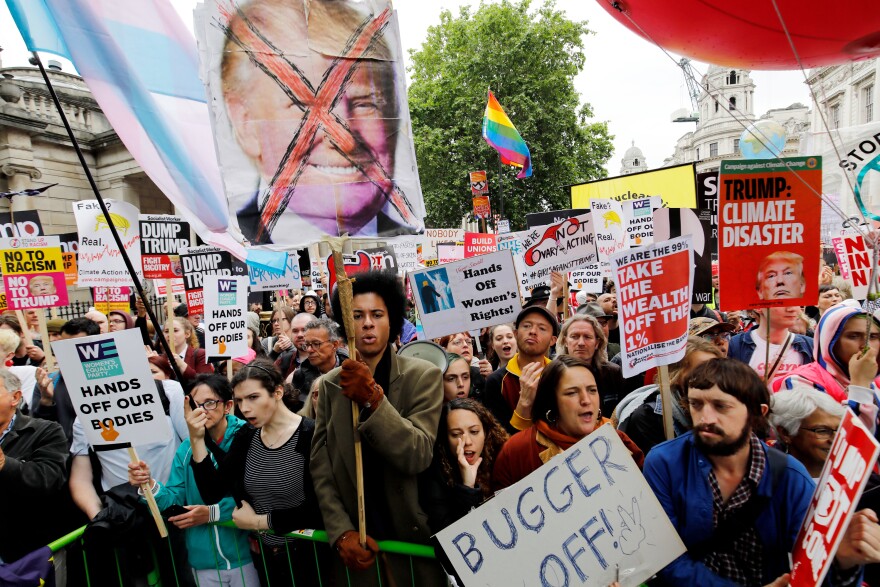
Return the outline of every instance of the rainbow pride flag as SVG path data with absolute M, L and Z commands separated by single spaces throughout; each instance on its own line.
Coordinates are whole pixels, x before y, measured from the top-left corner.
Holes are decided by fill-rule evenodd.
M 482 136 L 490 146 L 497 150 L 503 164 L 515 166 L 521 168 L 517 178 L 524 178 L 532 176 L 532 169 L 530 152 L 525 142 L 504 111 L 490 89 L 488 93 L 488 101 L 483 120 Z

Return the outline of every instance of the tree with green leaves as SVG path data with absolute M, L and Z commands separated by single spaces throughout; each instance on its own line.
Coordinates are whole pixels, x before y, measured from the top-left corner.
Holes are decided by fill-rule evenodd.
M 411 53 L 409 100 L 419 172 L 430 227 L 457 227 L 472 208 L 468 172 L 485 169 L 489 176 L 493 214 L 500 213 L 500 192 L 503 188 L 504 216 L 510 219 L 513 230 L 525 227 L 525 213 L 570 208 L 570 192 L 565 186 L 606 176 L 604 165 L 614 151 L 606 122 L 589 122 L 593 112 L 588 104 L 582 104 L 573 82 L 585 64 L 582 37 L 591 33 L 586 22 L 572 22 L 549 0 L 535 10 L 529 0 L 507 1 L 497 4 L 483 4 L 474 12 L 463 6 L 456 18 L 449 10 L 442 11 L 439 24 L 431 27 L 421 49 Z M 516 179 L 517 168 L 505 166 L 499 173 L 499 155 L 481 137 L 481 126 L 490 88 L 530 148 L 534 173 L 529 179 Z

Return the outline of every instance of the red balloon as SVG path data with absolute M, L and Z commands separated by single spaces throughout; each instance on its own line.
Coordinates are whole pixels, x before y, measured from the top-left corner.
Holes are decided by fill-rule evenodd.
M 708 63 L 737 68 L 770 70 L 808 68 L 836 64 L 880 56 L 880 5 L 877 0 L 850 0 L 840 3 L 798 0 L 775 0 L 800 60 L 799 64 L 771 0 L 623 0 L 615 3 L 608 0 L 598 0 L 599 4 L 617 20 L 636 33 L 674 53 Z

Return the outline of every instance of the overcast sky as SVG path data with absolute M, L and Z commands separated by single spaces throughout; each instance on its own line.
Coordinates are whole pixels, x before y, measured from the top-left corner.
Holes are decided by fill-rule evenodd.
M 610 175 L 618 175 L 623 154 L 633 141 L 643 150 L 649 168 L 659 167 L 664 159 L 672 154 L 676 139 L 695 128 L 694 123 L 671 123 L 669 114 L 680 108 L 690 108 L 683 75 L 676 63 L 659 48 L 635 35 L 618 23 L 593 0 L 557 0 L 557 7 L 574 20 L 586 20 L 595 34 L 585 38 L 586 67 L 574 83 L 583 101 L 591 104 L 597 120 L 607 121 L 614 138 L 615 151 L 607 166 Z M 449 9 L 456 15 L 460 5 L 479 5 L 471 0 L 397 0 L 394 5 L 398 12 L 404 51 L 420 48 L 429 26 L 438 24 L 441 9 Z M 795 102 L 811 104 L 801 71 L 785 72 L 753 72 L 752 77 L 756 84 L 755 114 L 759 116 L 771 108 L 783 108 Z M 4 2 L 0 2 L 0 45 L 4 50 L 0 55 L 4 67 L 27 64 L 28 53 Z M 191 30 L 194 0 L 172 0 Z M 693 63 L 700 75 L 706 71 L 705 64 Z M 63 65 L 70 72 L 70 64 Z

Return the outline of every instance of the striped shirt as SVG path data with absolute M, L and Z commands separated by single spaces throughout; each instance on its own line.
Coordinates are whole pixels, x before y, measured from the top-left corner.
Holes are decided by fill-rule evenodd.
M 298 427 L 289 440 L 277 448 L 267 448 L 261 438 L 261 431 L 253 435 L 247 456 L 244 479 L 246 492 L 253 500 L 252 507 L 257 514 L 262 515 L 277 509 L 291 508 L 301 505 L 305 500 L 304 482 L 305 456 L 296 450 L 300 435 Z M 270 545 L 283 545 L 286 540 L 282 537 L 267 534 L 263 536 L 263 543 Z M 272 525 L 271 514 L 269 514 L 269 525 Z

